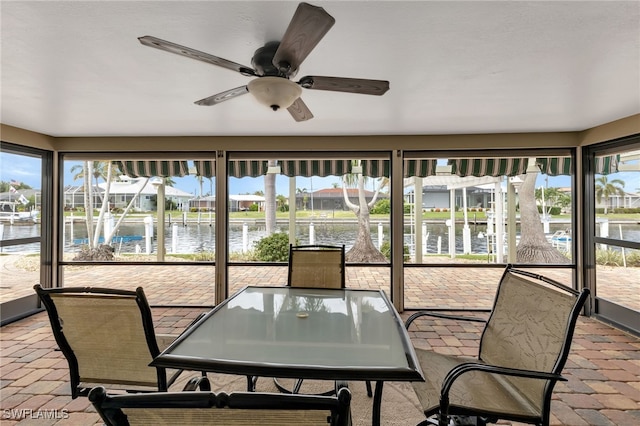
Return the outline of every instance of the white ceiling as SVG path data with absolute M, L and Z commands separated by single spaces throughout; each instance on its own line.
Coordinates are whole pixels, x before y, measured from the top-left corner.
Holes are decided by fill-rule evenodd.
M 87 1 L 1 1 L 1 123 L 56 136 L 181 135 L 317 135 L 494 133 L 583 130 L 640 112 L 640 2 L 585 1 L 552 2 L 310 1 L 332 15 L 337 22 L 306 59 L 294 81 L 307 74 L 390 80 L 390 89 L 383 97 L 303 89 L 303 99 L 316 118 L 298 124 L 285 110 L 274 112 L 245 95 L 211 107 L 196 106 L 193 101 L 248 83 L 251 79 L 229 70 L 141 45 L 136 38 L 148 34 L 249 66 L 254 51 L 268 41 L 281 39 L 298 2 L 280 1 Z

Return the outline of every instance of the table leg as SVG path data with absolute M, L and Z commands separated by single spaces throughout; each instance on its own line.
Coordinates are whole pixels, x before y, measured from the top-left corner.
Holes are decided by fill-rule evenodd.
M 372 424 L 374 426 L 380 426 L 381 408 L 382 397 L 383 385 L 384 381 L 376 381 L 376 383 L 373 401 Z

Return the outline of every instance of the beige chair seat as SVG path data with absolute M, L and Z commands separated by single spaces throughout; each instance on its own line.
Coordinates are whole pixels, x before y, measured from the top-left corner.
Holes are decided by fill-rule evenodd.
M 537 407 L 525 398 L 520 397 L 518 392 L 509 381 L 505 380 L 500 376 L 483 372 L 470 372 L 457 379 L 449 394 L 450 403 L 452 411 L 470 409 L 477 413 L 484 413 L 500 411 L 515 416 L 538 418 L 542 415 Z M 422 349 L 416 349 L 416 353 L 423 371 L 426 382 L 413 382 L 412 384 L 424 411 L 436 412 L 440 404 L 440 390 L 446 375 L 457 366 L 467 362 L 484 364 L 476 359 L 441 354 Z

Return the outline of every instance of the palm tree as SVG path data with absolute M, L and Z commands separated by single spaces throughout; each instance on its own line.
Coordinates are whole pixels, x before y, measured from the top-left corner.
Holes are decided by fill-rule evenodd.
M 367 203 L 365 195 L 365 184 L 366 178 L 360 173 L 358 174 L 351 174 L 343 176 L 343 196 L 347 207 L 356 214 L 358 221 L 358 228 L 356 238 L 354 244 L 345 255 L 345 260 L 350 262 L 371 263 L 387 262 L 386 258 L 374 245 L 371 239 L 370 228 L 370 208 L 375 204 L 380 190 L 388 184 L 388 179 L 381 179 L 375 192 L 371 200 Z M 358 190 L 358 204 L 352 203 L 349 199 L 347 191 L 347 186 L 356 186 Z
M 276 220 L 276 177 L 275 173 L 267 173 L 264 178 L 265 188 L 265 228 L 267 236 L 272 234 L 275 230 Z M 276 167 L 276 160 L 268 160 L 268 167 Z
M 542 203 L 543 200 L 546 200 L 547 211 L 542 212 L 546 215 L 549 213 L 553 207 L 565 208 L 570 206 L 572 201 L 571 196 L 559 190 L 559 188 L 549 187 L 551 188 L 545 188 L 541 187 L 535 189 L 535 197 L 538 202 Z
M 625 182 L 619 179 L 614 179 L 609 182 L 607 176 L 602 176 L 596 178 L 596 184 L 595 193 L 597 201 L 599 204 L 604 197 L 605 201 L 604 214 L 608 214 L 608 208 L 610 205 L 610 198 L 613 196 L 624 196 L 625 194 L 624 188 Z
M 287 204 L 288 198 L 281 194 L 278 194 L 276 197 L 276 201 L 277 209 L 280 211 L 286 211 L 285 208 L 285 207 Z
M 302 199 L 302 206 L 305 211 L 306 209 L 308 198 L 308 193 L 306 188 L 297 188 L 296 191 L 297 194 L 302 194 L 303 198 Z
M 112 176 L 119 176 L 120 172 L 116 165 L 109 161 L 87 161 L 80 165 L 75 165 L 69 170 L 74 173 L 73 180 L 84 179 L 86 175 L 88 177 L 92 177 L 95 181 L 95 187 L 98 187 L 99 179 L 101 178 L 106 181 L 110 172 Z M 104 194 L 98 194 L 103 201 Z M 88 185 L 91 185 L 90 181 Z

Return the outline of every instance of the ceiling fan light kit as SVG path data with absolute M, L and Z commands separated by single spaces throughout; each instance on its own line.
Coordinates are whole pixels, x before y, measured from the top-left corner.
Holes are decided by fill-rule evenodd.
M 311 119 L 313 115 L 301 98 L 302 90 L 321 90 L 382 96 L 389 88 L 389 81 L 338 77 L 306 76 L 296 83 L 290 80 L 297 72 L 302 62 L 336 22 L 323 8 L 300 2 L 280 42 L 272 41 L 257 49 L 251 61 L 253 68 L 235 62 L 151 36 L 140 37 L 139 41 L 144 45 L 201 61 L 237 72 L 245 76 L 256 77 L 249 84 L 221 92 L 195 102 L 197 105 L 212 106 L 250 92 L 261 103 L 276 111 L 283 108 L 287 110 L 296 121 L 305 121 Z
M 249 82 L 248 86 L 248 90 L 256 99 L 260 103 L 269 107 L 275 111 L 281 108 L 287 109 L 292 105 L 295 100 L 299 98 L 302 92 L 302 88 L 296 83 L 284 78 L 278 77 L 266 76 L 261 78 L 257 78 Z

